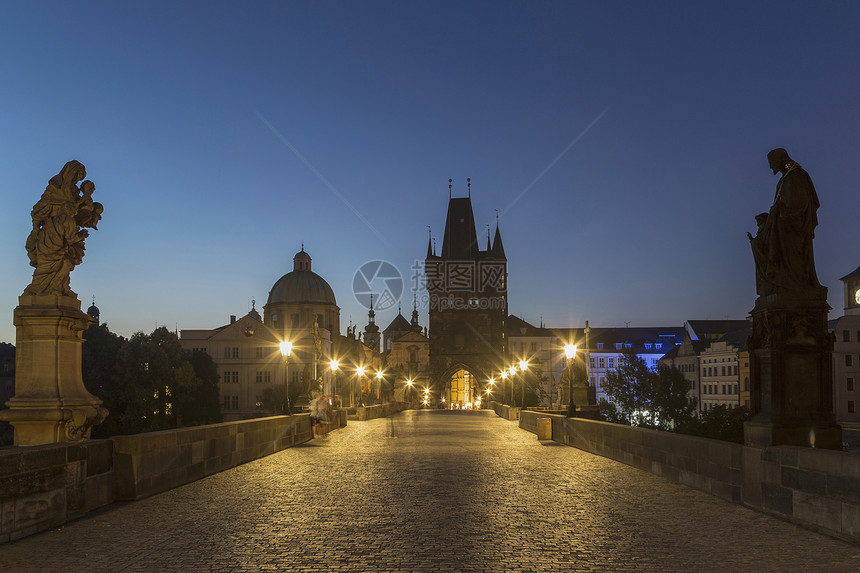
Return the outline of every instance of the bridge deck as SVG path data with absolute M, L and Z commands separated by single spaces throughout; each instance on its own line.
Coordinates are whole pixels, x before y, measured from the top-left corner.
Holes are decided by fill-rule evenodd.
M 142 501 L 114 507 L 57 529 L 0 547 L 0 571 L 484 571 L 860 571 L 860 549 L 606 459 L 560 445 L 538 442 L 534 436 L 487 412 L 408 411 L 392 418 L 354 423 L 330 435 Z

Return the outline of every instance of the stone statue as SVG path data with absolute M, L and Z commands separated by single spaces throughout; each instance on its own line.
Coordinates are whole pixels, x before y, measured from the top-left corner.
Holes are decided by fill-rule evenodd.
M 65 165 L 58 175 L 51 178 L 41 198 L 34 206 L 31 212 L 33 228 L 26 241 L 26 248 L 30 263 L 35 269 L 32 282 L 24 291 L 25 295 L 53 295 L 75 296 L 69 285 L 70 273 L 83 259 L 85 247 L 84 241 L 90 234 L 84 227 L 96 229 L 104 207 L 91 199 L 96 186 L 90 181 L 85 181 L 78 188 L 78 182 L 86 177 L 86 169 L 80 162 L 72 160 Z
M 756 293 L 761 296 L 784 294 L 795 297 L 820 298 L 825 291 L 818 281 L 814 265 L 813 250 L 814 229 L 818 224 L 816 212 L 819 206 L 819 201 L 810 177 L 796 162 L 791 159 L 785 149 L 777 148 L 767 154 L 769 165 L 774 174 L 781 173 L 772 207 L 768 213 L 759 214 L 756 218 L 758 228 L 755 237 L 748 233 L 756 266 Z

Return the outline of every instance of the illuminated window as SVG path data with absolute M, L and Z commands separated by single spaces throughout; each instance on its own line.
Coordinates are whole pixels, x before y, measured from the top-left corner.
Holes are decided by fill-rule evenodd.
M 591 357 L 590 358 L 590 368 L 595 368 L 595 358 Z
M 601 368 L 605 368 L 605 359 L 602 357 L 601 356 L 598 360 L 598 367 Z
M 609 357 L 608 360 L 608 367 L 610 368 L 614 368 L 615 366 L 614 359 L 613 357 Z

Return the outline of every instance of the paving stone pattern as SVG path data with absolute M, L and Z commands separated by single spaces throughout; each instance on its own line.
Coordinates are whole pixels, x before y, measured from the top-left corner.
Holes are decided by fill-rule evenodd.
M 334 572 L 351 571 L 566 571 L 860 571 L 860 547 L 829 538 L 615 462 L 550 442 L 538 442 L 535 436 L 488 412 L 407 411 L 391 418 L 354 423 L 332 434 L 139 502 L 115 506 L 57 529 L 0 547 L 0 571 L 124 572 L 261 571 Z

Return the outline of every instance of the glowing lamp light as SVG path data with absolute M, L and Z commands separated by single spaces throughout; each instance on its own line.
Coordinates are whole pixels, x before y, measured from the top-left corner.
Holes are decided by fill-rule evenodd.
M 330 361 L 330 368 L 331 370 L 336 372 L 338 369 L 339 363 L 337 360 L 334 360 Z
M 410 379 L 406 381 L 407 385 L 411 387 L 413 385 L 413 381 Z
M 284 341 L 279 344 L 281 355 L 288 358 L 291 354 L 292 348 L 292 343 L 288 341 Z
M 359 366 L 356 371 L 356 372 L 359 376 L 363 376 L 365 373 L 365 368 L 361 366 Z
M 383 372 L 381 371 L 377 371 L 376 375 L 377 379 L 381 380 L 383 377 Z
M 514 366 L 510 366 L 509 369 L 509 373 L 512 377 L 513 376 L 516 374 L 516 367 Z
M 492 378 L 490 378 L 489 381 L 489 383 L 491 386 L 495 384 L 495 380 Z
M 507 379 L 508 375 L 508 371 L 507 370 L 503 370 L 501 373 L 501 377 L 503 380 Z
M 570 344 L 568 344 L 564 346 L 565 357 L 569 360 L 571 359 L 575 356 L 577 349 L 576 345 Z
M 528 362 L 524 360 L 523 360 L 519 362 L 519 367 L 521 371 L 526 371 L 528 368 Z

